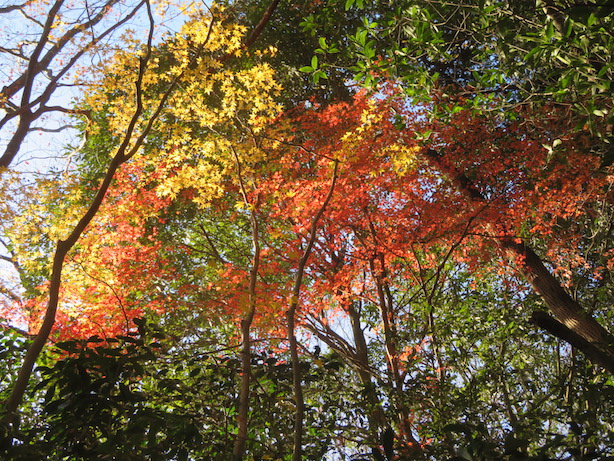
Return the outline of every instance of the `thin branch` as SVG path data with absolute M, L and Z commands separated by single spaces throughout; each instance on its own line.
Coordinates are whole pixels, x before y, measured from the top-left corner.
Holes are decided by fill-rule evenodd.
M 33 339 L 35 335 L 31 334 L 25 330 L 19 328 L 11 325 L 1 324 L 0 325 L 0 329 L 6 331 L 6 330 L 14 332 L 27 339 Z
M 40 113 L 53 112 L 59 112 L 68 114 L 73 115 L 82 115 L 90 119 L 92 111 L 88 109 L 75 109 L 67 108 L 60 106 L 44 106 L 40 111 Z
M 75 125 L 67 124 L 56 128 L 34 127 L 29 128 L 27 132 L 37 132 L 54 133 L 58 133 L 68 129 L 75 128 L 76 128 Z
M 326 196 L 322 204 L 313 218 L 311 224 L 309 240 L 301 258 L 298 264 L 295 280 L 289 305 L 286 315 L 288 337 L 292 362 L 293 379 L 293 383 L 295 398 L 295 416 L 293 461 L 300 461 L 302 457 L 303 421 L 304 418 L 305 406 L 301 383 L 302 379 L 298 352 L 297 341 L 295 333 L 295 320 L 305 267 L 310 256 L 315 242 L 318 223 L 325 211 L 333 195 L 337 179 L 339 161 L 335 159 L 330 187 Z
M 209 244 L 214 254 L 214 257 L 224 264 L 228 263 L 227 262 L 221 255 L 217 249 L 216 245 L 215 245 L 210 236 L 202 224 L 199 224 L 199 228 L 205 237 L 205 238 Z
M 28 5 L 29 2 L 26 2 L 21 4 L 15 5 L 11 5 L 4 7 L 0 8 L 0 14 L 2 14 L 10 12 L 16 10 L 21 9 Z
M 21 51 L 20 49 L 5 48 L 5 47 L 0 46 L 0 52 L 9 54 L 16 57 L 24 60 L 27 61 L 28 59 Z
M 22 299 L 21 297 L 5 286 L 1 285 L 0 286 L 0 295 L 4 295 L 7 298 L 16 303 L 21 303 Z

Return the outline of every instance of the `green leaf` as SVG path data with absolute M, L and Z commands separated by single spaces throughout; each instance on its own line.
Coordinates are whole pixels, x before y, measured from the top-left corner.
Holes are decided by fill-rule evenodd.
M 135 338 L 131 336 L 119 335 L 116 336 L 116 337 L 128 343 L 140 345 L 144 344 L 143 343 L 142 339 L 138 338 Z
M 80 347 L 78 347 L 78 342 L 73 340 L 74 341 L 65 341 L 57 343 L 56 342 L 56 347 L 57 347 L 67 352 L 75 352 L 79 351 Z
M 597 20 L 597 16 L 593 13 L 591 12 L 587 19 L 587 24 L 589 27 L 594 25 L 595 24 Z
M 313 67 L 309 66 L 304 66 L 299 69 L 300 72 L 309 73 L 313 72 L 314 71 Z
M 56 388 L 55 385 L 53 385 L 49 387 L 45 393 L 44 397 L 44 401 L 45 403 L 49 403 L 52 399 L 54 397 Z
M 313 78 L 314 83 L 318 83 L 320 78 L 328 79 L 326 78 L 328 78 L 325 72 L 321 70 L 319 70 L 314 73 Z
M 194 377 L 198 375 L 201 372 L 201 368 L 196 368 L 190 371 L 190 377 Z
M 443 431 L 446 432 L 452 432 L 470 434 L 473 430 L 473 429 L 470 425 L 463 423 L 451 423 L 444 426 Z
M 355 1 L 356 0 L 346 0 L 345 7 L 346 12 L 348 10 L 354 5 Z
M 313 56 L 311 62 L 311 66 L 313 70 L 316 70 L 318 67 L 318 60 L 317 56 Z
M 422 133 L 416 133 L 416 136 L 418 140 L 428 140 L 431 135 L 433 132 L 433 130 L 428 130 Z
M 355 40 L 361 45 L 364 47 L 365 43 L 366 43 L 366 39 L 368 31 L 363 29 L 363 30 L 358 31 L 355 36 Z
M 525 61 L 527 61 L 538 53 L 543 49 L 541 45 L 538 45 L 529 51 L 525 57 Z
M 564 28 L 564 35 L 565 37 L 569 37 L 570 36 L 573 29 L 573 21 L 571 18 L 567 18 L 565 21 Z
M 603 68 L 597 73 L 598 77 L 603 77 L 605 74 L 613 69 L 614 69 L 614 63 L 611 63 L 611 64 L 603 66 Z
M 545 34 L 547 39 L 550 40 L 554 35 L 554 22 L 550 20 L 546 28 Z

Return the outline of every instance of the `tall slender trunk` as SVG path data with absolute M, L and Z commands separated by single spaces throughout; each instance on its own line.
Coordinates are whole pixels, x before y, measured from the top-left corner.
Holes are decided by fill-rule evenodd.
M 259 226 L 257 216 L 258 198 L 255 203 L 250 203 L 245 187 L 240 159 L 236 151 L 231 147 L 235 159 L 237 168 L 237 175 L 241 192 L 246 209 L 250 210 L 250 215 L 252 246 L 252 255 L 248 291 L 248 308 L 241 322 L 242 345 L 241 350 L 241 380 L 239 394 L 239 402 L 237 420 L 238 430 L 233 449 L 233 460 L 240 461 L 244 457 L 246 448 L 248 425 L 251 372 L 251 352 L 250 331 L 256 309 L 257 299 L 257 283 L 260 258 Z
M 374 277 L 378 294 L 379 307 L 383 325 L 384 337 L 388 368 L 393 380 L 395 394 L 396 393 L 400 395 L 404 392 L 404 379 L 401 373 L 399 363 L 399 356 L 396 343 L 397 336 L 394 312 L 394 300 L 387 279 L 387 269 L 385 265 L 385 259 L 383 254 L 379 252 L 371 259 L 370 264 L 371 271 Z M 413 434 L 410 411 L 402 404 L 398 409 L 397 417 L 398 421 L 398 439 L 402 444 L 407 445 L 413 449 L 418 449 L 419 444 Z M 377 259 L 379 267 L 374 264 Z
M 295 332 L 295 322 L 296 307 L 289 309 L 287 313 L 287 331 L 291 356 L 293 380 L 293 388 L 295 404 L 295 418 L 294 425 L 293 452 L 292 461 L 300 461 L 302 458 L 303 434 L 303 424 L 305 409 L 304 397 L 302 387 L 302 372 L 300 368 L 300 362 L 298 352 L 298 344 Z
M 338 166 L 338 161 L 334 160 L 333 172 L 329 189 L 327 194 L 323 202 L 311 222 L 309 240 L 298 265 L 293 288 L 292 295 L 286 315 L 287 321 L 287 331 L 292 362 L 294 394 L 296 407 L 295 414 L 293 461 L 300 461 L 302 457 L 303 423 L 305 406 L 302 388 L 302 380 L 298 350 L 298 346 L 295 333 L 296 323 L 296 315 L 305 267 L 312 250 L 316 237 L 317 225 L 330 201 L 332 197 L 337 180 Z
M 378 449 L 379 441 L 378 435 L 389 426 L 388 422 L 375 387 L 372 381 L 372 377 L 368 355 L 368 347 L 361 324 L 360 312 L 355 307 L 353 302 L 349 301 L 346 306 L 346 310 L 349 316 L 352 328 L 352 333 L 356 350 L 355 356 L 356 368 L 360 381 L 365 390 L 366 398 L 370 407 L 367 413 L 367 418 L 369 422 L 369 427 L 374 448 Z
M 256 309 L 257 296 L 256 291 L 257 277 L 260 258 L 260 252 L 257 220 L 256 222 L 255 216 L 252 220 L 252 231 L 253 247 L 252 266 L 250 270 L 249 297 L 248 309 L 244 317 L 241 321 L 241 333 L 242 337 L 241 354 L 241 379 L 239 395 L 239 403 L 237 419 L 238 430 L 233 449 L 233 459 L 238 461 L 242 459 L 245 453 L 247 437 L 251 375 L 251 350 L 250 331 Z

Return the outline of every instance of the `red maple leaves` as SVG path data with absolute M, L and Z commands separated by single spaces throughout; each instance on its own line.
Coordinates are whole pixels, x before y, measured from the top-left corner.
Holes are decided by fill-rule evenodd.
M 282 327 L 277 320 L 290 292 L 293 272 L 306 242 L 310 222 L 328 192 L 333 162 L 339 162 L 339 175 L 332 197 L 319 224 L 312 256 L 308 260 L 301 312 L 315 316 L 341 309 L 352 297 L 377 301 L 378 284 L 392 285 L 422 272 L 451 259 L 470 266 L 496 270 L 489 263 L 496 238 L 505 237 L 534 239 L 546 248 L 560 274 L 588 264 L 581 250 L 583 217 L 594 217 L 600 203 L 609 199 L 607 175 L 598 173 L 597 160 L 588 150 L 590 137 L 582 133 L 570 139 L 566 112 L 548 106 L 535 114 L 523 109 L 504 117 L 462 111 L 445 123 L 429 122 L 422 111 L 409 107 L 396 93 L 374 97 L 361 93 L 350 103 L 333 104 L 325 108 L 307 106 L 287 114 L 258 139 L 268 158 L 253 167 L 248 194 L 250 203 L 258 203 L 262 245 L 256 324 L 274 334 Z M 208 231 L 197 218 L 191 223 L 175 217 L 194 209 L 190 202 L 196 191 L 187 189 L 173 201 L 156 193 L 156 174 L 133 162 L 122 169 L 95 224 L 91 226 L 70 259 L 57 326 L 60 335 L 114 334 L 127 327 L 130 319 L 147 311 L 162 313 L 185 305 L 207 312 L 205 304 L 230 319 L 239 319 L 245 306 L 247 276 L 245 215 L 236 181 L 226 181 L 224 197 L 213 200 L 206 214 Z M 236 248 L 216 248 L 234 241 Z M 594 267 L 595 278 L 603 267 Z

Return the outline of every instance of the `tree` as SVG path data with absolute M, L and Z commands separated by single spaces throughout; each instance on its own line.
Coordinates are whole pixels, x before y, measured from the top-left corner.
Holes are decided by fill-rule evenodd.
M 313 87 L 283 89 L 275 67 L 297 68 L 301 59 L 267 47 L 281 39 L 271 32 L 259 49 L 244 49 L 252 40 L 242 23 L 253 14 L 237 2 L 227 15 L 221 7 L 192 13 L 181 32 L 155 44 L 127 46 L 99 65 L 100 84 L 85 94 L 77 107 L 90 114 L 89 136 L 66 180 L 41 182 L 37 197 L 25 195 L 20 217 L 10 206 L 1 210 L 11 224 L 4 228 L 28 286 L 27 303 L 13 306 L 33 318 L 45 310 L 48 318 L 26 357 L 31 368 L 46 339 L 66 340 L 37 372 L 37 389 L 24 395 L 30 372 L 24 367 L 9 403 L 10 437 L 6 456 L 26 457 L 46 450 L 58 458 L 118 456 L 124 449 L 143 458 L 188 457 L 320 459 L 331 454 L 358 459 L 531 459 L 609 456 L 611 345 L 611 179 L 594 128 L 577 126 L 583 116 L 556 103 L 510 105 L 510 99 L 470 88 L 472 73 L 457 77 L 448 70 L 482 56 L 486 65 L 493 56 L 475 44 L 453 64 L 434 54 L 408 75 L 445 67 L 445 74 L 422 99 L 408 98 L 407 80 L 384 80 L 377 93 L 344 91 L 343 101 L 334 102 L 334 87 L 297 104 Z M 321 38 L 319 56 L 329 59 L 335 39 L 357 44 L 372 65 L 388 70 L 369 50 L 388 51 L 386 29 L 368 22 L 351 41 L 343 34 L 355 25 L 355 11 L 339 33 Z M 461 7 L 449 20 L 461 35 L 472 31 Z M 23 425 L 16 425 L 15 404 L 25 395 Z M 303 70 L 322 80 L 320 58 Z M 355 3 L 333 4 L 326 14 L 338 15 Z M 358 55 L 343 51 L 338 62 L 342 66 Z M 450 96 L 451 87 L 468 89 L 470 93 Z M 28 239 L 40 229 L 48 234 L 37 240 Z M 57 196 L 69 196 L 63 207 L 56 206 Z M 326 18 L 314 13 L 305 26 Z M 36 211 L 41 220 L 25 220 Z M 466 108 L 481 99 L 476 111 Z M 135 89 L 124 83 L 136 78 Z
M 349 46 L 338 47 L 336 40 L 328 44 L 338 50 L 343 50 L 344 60 L 354 59 L 353 69 L 357 79 L 370 84 L 381 78 L 392 77 L 402 82 L 407 94 L 420 100 L 435 91 L 442 97 L 443 105 L 434 109 L 445 112 L 467 106 L 476 110 L 492 109 L 493 102 L 502 107 L 555 101 L 563 106 L 572 107 L 580 114 L 576 125 L 581 128 L 586 124 L 604 141 L 596 141 L 593 149 L 601 154 L 606 165 L 612 162 L 611 138 L 612 134 L 612 64 L 611 51 L 614 46 L 611 31 L 614 11 L 610 5 L 597 2 L 577 3 L 564 1 L 524 2 L 454 2 L 440 1 L 418 2 L 396 2 L 392 8 L 384 2 L 348 1 L 337 3 L 348 11 L 362 10 L 363 23 L 348 36 Z M 328 13 L 322 11 L 310 18 L 307 28 L 327 40 Z M 342 63 L 324 47 L 318 51 L 324 53 L 334 66 Z
M 0 161 L 0 167 L 8 168 L 15 158 L 30 133 L 48 131 L 53 132 L 68 128 L 60 123 L 58 128 L 49 128 L 34 125 L 37 121 L 54 113 L 67 114 L 87 114 L 66 106 L 60 101 L 62 92 L 68 87 L 88 82 L 83 67 L 86 60 L 106 53 L 113 41 L 113 35 L 124 28 L 125 24 L 139 15 L 145 14 L 147 3 L 143 1 L 126 5 L 117 0 L 111 0 L 76 8 L 62 0 L 58 0 L 49 6 L 44 2 L 28 2 L 3 6 L 0 10 L 6 30 L 11 23 L 19 26 L 10 30 L 10 39 L 4 42 L 0 50 L 3 66 L 8 70 L 6 75 L 7 81 L 0 94 L 3 116 L 0 122 L 0 129 L 5 130 L 3 152 Z
M 365 27 L 356 34 L 357 45 L 362 43 L 364 50 L 358 54 L 363 60 L 362 68 L 396 73 L 404 81 L 422 82 L 426 78 L 437 90 L 439 103 L 434 110 L 458 110 L 469 100 L 474 106 L 485 103 L 482 94 L 488 94 L 488 101 L 522 102 L 524 98 L 539 100 L 543 92 L 562 104 L 571 104 L 588 118 L 591 127 L 606 138 L 610 136 L 606 114 L 612 113 L 609 83 L 601 83 L 600 78 L 608 73 L 611 66 L 609 56 L 600 53 L 611 48 L 611 35 L 600 33 L 612 18 L 612 10 L 600 5 L 566 5 L 547 2 L 542 6 L 544 29 L 539 22 L 521 21 L 511 22 L 510 17 L 528 14 L 534 19 L 536 11 L 529 6 L 490 5 L 483 9 L 471 4 L 455 5 L 429 3 L 424 6 L 400 6 L 392 20 L 387 22 L 380 16 L 377 24 L 366 21 Z M 526 259 L 531 266 L 525 269 L 537 275 L 535 289 L 548 299 L 551 309 L 566 305 L 570 308 L 559 310 L 559 319 L 583 310 L 557 287 L 558 283 L 547 274 L 538 258 L 531 249 L 508 242 L 506 249 Z M 577 346 L 586 350 L 592 347 L 583 341 L 588 337 L 607 348 L 593 354 L 609 362 L 611 337 L 597 325 L 588 326 L 578 338 L 556 323 L 551 324 L 547 318 L 539 315 L 534 319 L 544 327 L 563 335 Z M 459 188 L 475 198 L 484 198 L 464 173 L 453 169 L 449 173 Z M 602 165 L 610 164 L 608 147 L 594 140 L 589 148 L 604 156 Z M 575 71 L 558 72 L 558 66 L 565 66 L 574 63 Z M 443 158 L 433 149 L 430 158 L 436 162 Z M 592 116 L 602 117 L 605 123 L 593 124 Z M 373 61 L 375 50 L 382 50 L 379 62 Z M 391 31 L 399 31 L 392 41 L 388 41 Z M 460 90 L 462 98 L 447 95 Z M 576 123 L 580 126 L 587 121 L 581 117 Z M 589 50 L 582 48 L 589 43 L 594 47 Z M 375 39 L 367 44 L 366 36 Z M 492 96 L 500 93 L 505 94 L 502 98 Z M 558 291 L 556 296 L 547 285 Z M 587 332 L 591 329 L 595 330 L 594 336 Z M 596 45 L 603 38 L 604 44 Z
M 221 47 L 221 37 L 217 37 L 213 31 L 216 27 L 212 15 L 204 22 L 191 22 L 197 24 L 195 40 L 199 47 L 198 51 L 192 56 L 188 55 L 190 47 L 180 48 L 184 55 L 178 66 L 171 69 L 164 79 L 157 79 L 153 82 L 164 86 L 157 99 L 144 99 L 144 92 L 148 83 L 145 78 L 152 60 L 154 19 L 150 5 L 147 3 L 149 31 L 142 55 L 119 55 L 114 57 L 119 73 L 116 77 L 123 71 L 136 78 L 133 93 L 134 100 L 127 101 L 125 112 L 117 114 L 126 125 L 124 132 L 95 195 L 86 211 L 65 239 L 60 239 L 55 251 L 51 270 L 48 302 L 40 329 L 26 356 L 13 390 L 7 401 L 7 420 L 10 424 L 22 399 L 35 362 L 43 347 L 54 325 L 56 317 L 64 258 L 75 245 L 81 235 L 97 213 L 118 168 L 137 153 L 158 119 L 162 110 L 177 87 L 177 83 L 192 70 L 195 61 L 208 70 L 211 62 L 199 62 L 203 50 L 213 36 L 211 52 L 215 53 Z M 240 49 L 242 39 L 231 36 L 233 32 L 226 33 L 222 27 L 216 30 L 230 40 L 228 50 L 223 50 L 222 61 L 228 59 L 231 52 Z M 147 115 L 146 119 L 142 121 L 142 115 Z M 234 29 L 235 34 L 241 30 Z

